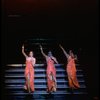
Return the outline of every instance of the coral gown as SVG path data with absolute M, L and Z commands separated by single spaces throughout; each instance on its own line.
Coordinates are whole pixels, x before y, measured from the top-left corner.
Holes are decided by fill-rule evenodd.
M 68 75 L 69 85 L 70 88 L 79 88 L 80 86 L 77 79 L 76 72 L 75 60 L 71 57 L 69 58 L 68 59 L 68 63 L 66 69 Z
M 32 60 L 30 59 L 26 59 L 26 63 L 25 74 L 25 80 L 26 78 L 25 86 L 24 86 L 27 91 L 28 89 L 28 84 L 27 77 L 29 77 L 29 85 L 30 91 L 34 92 L 34 68 L 32 64 Z
M 51 71 L 53 75 L 56 80 L 56 70 L 54 65 L 54 61 L 49 57 L 47 61 L 47 84 L 48 89 L 46 90 L 51 91 L 52 87 L 55 86 L 56 87 L 55 83 L 56 84 L 53 80 L 50 80 L 50 77 L 48 77 L 49 74 L 50 76 Z

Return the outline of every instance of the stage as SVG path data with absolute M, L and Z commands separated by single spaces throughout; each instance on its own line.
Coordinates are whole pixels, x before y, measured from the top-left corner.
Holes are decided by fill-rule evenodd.
M 1 74 L 2 78 L 1 87 L 1 100 L 58 100 L 99 100 L 99 55 L 99 44 L 98 19 L 99 21 L 98 14 L 98 1 L 89 0 L 79 1 L 80 0 L 73 1 L 59 0 L 57 1 L 53 0 L 49 1 L 45 0 L 40 1 L 32 0 L 23 0 L 25 1 L 17 0 L 2 0 L 2 12 L 1 19 L 2 17 L 1 51 Z M 58 83 L 57 91 L 49 95 L 46 91 L 47 86 L 46 73 L 46 62 L 41 53 L 39 47 L 40 43 L 42 45 L 46 55 L 49 50 L 51 50 L 57 59 L 59 63 L 55 65 L 57 72 L 57 85 Z M 25 52 L 28 53 L 31 49 L 34 53 L 34 57 L 36 57 L 35 74 L 35 92 L 30 94 L 23 90 L 23 86 L 25 82 L 24 72 L 25 68 L 25 59 L 22 54 L 22 47 L 23 43 L 25 46 Z M 66 67 L 67 61 L 64 55 L 60 49 L 58 44 L 60 44 L 64 47 L 66 51 L 72 50 L 78 57 L 76 64 L 78 81 L 81 86 L 79 89 L 76 89 L 71 93 L 68 83 L 68 77 L 66 71 Z

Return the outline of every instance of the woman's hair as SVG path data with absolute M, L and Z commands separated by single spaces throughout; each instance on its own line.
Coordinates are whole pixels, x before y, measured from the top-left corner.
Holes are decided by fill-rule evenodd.
M 48 56 L 51 56 L 52 54 L 52 52 L 50 50 L 48 53 Z
M 74 54 L 71 49 L 70 51 L 69 49 L 69 55 L 73 58 L 74 58 Z

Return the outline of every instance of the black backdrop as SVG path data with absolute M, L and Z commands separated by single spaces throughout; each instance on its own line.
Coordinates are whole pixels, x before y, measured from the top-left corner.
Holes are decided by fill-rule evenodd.
M 2 56 L 1 61 L 2 59 L 2 64 L 13 63 L 21 63 L 22 58 L 21 51 L 21 46 L 23 41 L 29 38 L 42 38 L 40 37 L 47 38 L 52 38 L 61 39 L 65 41 L 66 48 L 77 48 L 81 50 L 80 57 L 80 61 L 84 66 L 85 71 L 87 77 L 86 77 L 90 94 L 92 96 L 97 96 L 98 94 L 99 82 L 98 84 L 99 72 L 98 62 L 99 58 L 98 56 L 99 52 L 98 47 L 99 46 L 98 39 L 99 41 L 98 34 L 98 1 L 96 0 L 95 1 L 91 0 L 83 0 L 85 1 L 76 0 L 72 1 L 72 0 L 67 1 L 65 0 L 41 0 L 43 1 L 35 0 L 27 0 L 23 1 L 19 0 L 2 0 L 2 29 L 1 40 L 2 46 L 1 44 L 2 49 L 1 54 Z

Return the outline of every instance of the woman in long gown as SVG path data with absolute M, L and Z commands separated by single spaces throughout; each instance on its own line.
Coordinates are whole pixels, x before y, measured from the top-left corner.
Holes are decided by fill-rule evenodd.
M 77 79 L 76 73 L 76 69 L 75 60 L 77 60 L 77 56 L 76 58 L 75 56 L 71 50 L 70 50 L 68 55 L 67 53 L 61 45 L 60 46 L 60 47 L 62 50 L 64 54 L 68 60 L 67 59 L 68 62 L 66 68 L 67 76 L 68 74 L 69 86 L 72 90 L 73 89 L 79 88 L 80 86 Z
M 48 52 L 48 55 L 46 55 L 43 51 L 43 49 L 41 45 L 40 44 L 40 49 L 42 54 L 45 58 L 47 63 L 47 72 L 46 70 L 47 76 L 47 85 L 48 89 L 47 87 L 47 92 L 52 93 L 50 92 L 55 92 L 57 87 L 56 78 L 56 70 L 54 64 L 54 63 L 58 63 L 57 59 L 53 56 L 51 51 Z
M 31 51 L 29 52 L 29 56 L 25 54 L 27 53 L 24 52 L 24 44 L 22 47 L 22 53 L 25 57 L 26 59 L 26 63 L 25 72 L 24 72 L 26 83 L 25 81 L 24 89 L 28 91 L 29 93 L 34 92 L 34 66 L 36 62 L 36 60 L 33 56 L 33 52 Z

